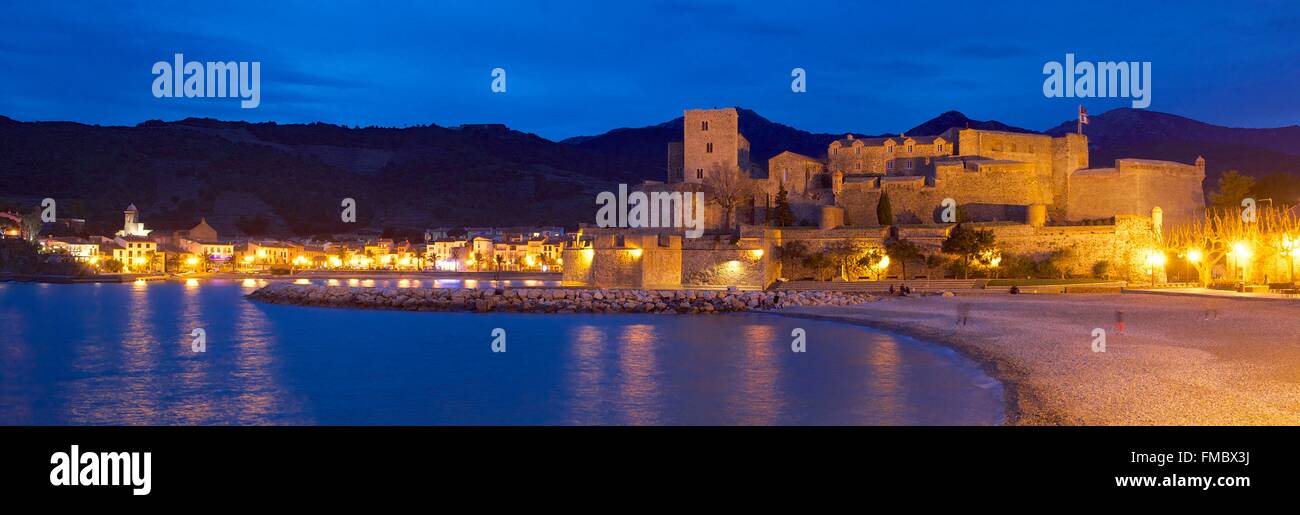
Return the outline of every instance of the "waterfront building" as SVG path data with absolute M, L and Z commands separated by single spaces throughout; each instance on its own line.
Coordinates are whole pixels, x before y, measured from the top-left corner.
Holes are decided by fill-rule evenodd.
M 39 239 L 41 246 L 47 250 L 65 253 L 80 262 L 94 264 L 99 261 L 100 253 L 100 243 L 85 238 L 75 237 L 47 237 Z
M 143 238 L 148 236 L 151 230 L 145 228 L 144 224 L 139 221 L 139 212 L 134 204 L 130 204 L 124 212 L 124 222 L 122 230 L 117 231 L 116 236 L 121 237 L 139 237 Z

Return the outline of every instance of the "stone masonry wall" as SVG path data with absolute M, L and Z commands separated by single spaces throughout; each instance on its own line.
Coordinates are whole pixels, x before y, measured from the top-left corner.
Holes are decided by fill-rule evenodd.
M 1118 214 L 1148 216 L 1154 207 L 1160 207 L 1164 211 L 1165 226 L 1171 226 L 1198 217 L 1204 207 L 1203 171 L 1196 166 L 1165 161 L 1122 159 L 1116 161 L 1116 168 L 1089 169 L 1076 171 L 1070 177 L 1067 217 L 1071 220 L 1082 220 L 1107 217 Z
M 734 108 L 721 109 L 686 110 L 684 116 L 684 139 L 683 143 L 684 177 L 686 182 L 702 182 L 698 177 L 700 172 L 707 176 L 716 162 L 725 167 L 736 167 L 740 165 L 738 157 L 743 144 L 739 131 L 739 114 Z M 707 122 L 709 129 L 703 130 L 703 124 Z M 712 153 L 707 147 L 712 143 Z

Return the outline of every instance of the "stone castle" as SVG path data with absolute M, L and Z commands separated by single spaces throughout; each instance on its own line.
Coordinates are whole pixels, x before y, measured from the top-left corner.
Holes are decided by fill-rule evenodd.
M 565 282 L 604 287 L 720 287 L 765 288 L 779 277 L 798 278 L 803 271 L 781 270 L 774 251 L 788 241 L 804 241 L 816 248 L 845 240 L 879 247 L 890 237 L 911 239 L 929 253 L 935 253 L 953 226 L 951 218 L 994 232 L 1000 251 L 1039 258 L 1064 249 L 1071 251 L 1071 269 L 1084 274 L 1099 261 L 1107 261 L 1120 277 L 1143 277 L 1145 256 L 1159 243 L 1163 227 L 1199 216 L 1203 207 L 1204 158 L 1197 157 L 1194 164 L 1138 159 L 1120 159 L 1107 168 L 1090 168 L 1086 135 L 1054 136 L 953 127 L 940 134 L 862 138 L 848 135 L 829 144 L 825 156 L 807 156 L 785 150 L 769 159 L 765 166 L 751 161 L 749 141 L 740 130 L 740 115 L 735 108 L 684 111 L 683 141 L 669 144 L 667 181 L 642 184 L 644 190 L 707 190 L 711 175 L 730 170 L 747 181 L 746 196 L 727 217 L 718 205 L 709 205 L 705 222 L 715 236 L 694 240 L 661 231 L 590 229 L 565 252 Z M 783 188 L 797 220 L 794 227 L 771 227 L 777 195 Z M 882 196 L 888 196 L 893 226 L 882 226 L 876 212 Z M 917 263 L 907 266 L 908 277 L 939 277 L 941 272 Z M 896 262 L 883 277 L 903 278 Z
M 1166 221 L 1176 223 L 1197 215 L 1203 207 L 1204 160 L 1198 157 L 1194 164 L 1122 158 L 1106 168 L 1089 168 L 1087 137 L 1076 133 L 1061 137 L 952 127 L 939 135 L 859 138 L 849 135 L 830 144 L 825 156 L 813 157 L 786 151 L 769 159 L 765 170 L 749 161 L 749 143 L 739 131 L 739 114 L 735 108 L 685 111 L 684 133 L 680 153 L 670 144 L 668 183 L 701 183 L 714 167 L 737 167 L 754 181 L 754 198 L 736 214 L 740 222 L 765 224 L 779 188 L 784 186 L 801 225 L 838 226 L 877 226 L 876 206 L 881 196 L 888 194 L 897 225 L 939 223 L 944 199 L 951 199 L 960 207 L 966 221 L 1023 221 L 1032 225 L 1067 224 L 1126 215 L 1149 216 L 1153 207 L 1161 207 Z

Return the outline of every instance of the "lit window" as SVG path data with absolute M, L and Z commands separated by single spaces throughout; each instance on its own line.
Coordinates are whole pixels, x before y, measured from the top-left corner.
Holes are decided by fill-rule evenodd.
M 908 145 L 907 147 L 907 151 L 908 153 L 912 153 L 913 151 L 913 147 L 912 145 Z
M 942 144 L 938 144 L 936 147 L 937 152 L 939 153 L 943 153 L 944 151 L 944 145 Z

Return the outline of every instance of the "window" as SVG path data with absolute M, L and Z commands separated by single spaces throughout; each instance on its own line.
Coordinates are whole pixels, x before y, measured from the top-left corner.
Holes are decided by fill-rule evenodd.
M 887 172 L 892 172 L 894 168 L 894 162 L 892 161 L 887 161 L 886 164 L 886 168 Z
M 893 153 L 894 151 L 894 146 L 892 145 L 888 145 L 886 148 L 888 153 Z
M 907 145 L 907 151 L 908 153 L 912 153 L 913 151 L 913 145 Z
M 944 145 L 942 144 L 937 144 L 936 147 L 936 151 L 939 153 L 943 153 L 944 151 Z
M 706 153 L 712 153 L 713 151 L 713 145 L 711 142 L 707 143 L 706 144 Z
M 913 162 L 910 160 L 906 161 L 905 162 L 905 168 L 909 170 L 913 169 Z
M 702 121 L 701 124 L 701 130 L 704 131 L 708 131 L 709 129 L 708 121 Z
M 696 170 L 697 174 L 696 172 L 697 179 L 703 179 L 703 170 L 702 168 Z
M 855 154 L 860 155 L 861 151 L 861 147 L 857 147 L 856 149 L 855 147 Z

